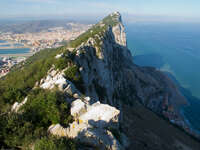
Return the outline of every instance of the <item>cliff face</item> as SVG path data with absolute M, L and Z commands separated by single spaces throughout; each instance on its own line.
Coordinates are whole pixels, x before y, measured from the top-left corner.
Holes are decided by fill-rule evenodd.
M 103 36 L 97 33 L 94 37 L 98 37 L 98 40 L 94 38 L 90 38 L 83 44 L 74 50 L 78 53 L 76 53 L 76 60 L 77 64 L 81 67 L 81 74 L 84 81 L 84 85 L 86 89 L 86 94 L 93 98 L 120 108 L 120 104 L 133 104 L 135 100 L 139 100 L 141 102 L 146 106 L 154 111 L 158 113 L 163 113 L 163 111 L 168 111 L 168 109 L 179 116 L 179 107 L 182 105 L 187 104 L 185 99 L 179 92 L 172 82 L 165 75 L 153 68 L 147 67 L 142 68 L 137 66 L 133 63 L 133 59 L 129 50 L 126 43 L 126 36 L 124 27 L 121 21 L 121 16 L 118 12 L 110 15 L 112 17 L 118 22 L 114 26 L 110 26 L 105 32 Z M 96 42 L 100 40 L 101 42 L 97 48 Z M 102 22 L 97 25 L 101 26 L 106 23 Z
M 87 105 L 91 107 L 97 102 L 105 103 L 120 109 L 119 125 L 124 126 L 124 119 L 126 119 L 126 109 L 123 109 L 126 104 L 134 108 L 134 106 L 139 100 L 142 104 L 156 113 L 167 118 L 173 123 L 185 128 L 187 127 L 180 113 L 180 106 L 187 104 L 185 99 L 167 76 L 153 68 L 149 67 L 139 67 L 134 64 L 132 55 L 127 47 L 126 36 L 124 27 L 122 23 L 121 15 L 117 12 L 115 12 L 104 19 L 88 31 L 92 35 L 85 39 L 77 46 L 67 47 L 75 52 L 75 62 L 78 67 L 83 81 L 85 93 L 81 93 L 91 98 Z M 62 73 L 60 79 L 50 80 L 54 86 L 56 84 L 60 87 L 65 87 L 67 88 L 61 89 L 69 94 L 78 96 L 80 98 L 81 92 L 76 89 L 73 83 L 67 83 L 70 85 L 63 85 L 68 80 L 62 79 L 64 76 Z M 76 122 L 71 125 L 71 128 L 65 130 L 71 130 L 67 135 L 76 134 L 81 140 L 82 136 L 78 136 L 76 132 L 83 132 L 83 127 L 88 129 L 92 127 L 87 123 L 81 128 Z M 41 87 L 48 85 L 47 88 L 51 88 L 48 82 L 48 75 Z M 75 123 L 78 128 L 75 132 L 72 127 Z M 107 134 L 105 134 L 102 140 L 105 141 Z M 62 57 L 62 54 L 58 54 L 56 58 Z M 93 134 L 96 135 L 98 131 L 94 131 Z M 61 79 L 63 83 L 58 83 Z M 91 119 L 86 118 L 86 122 Z M 79 103 L 75 108 L 82 104 Z M 81 105 L 85 108 L 85 104 Z M 88 112 L 87 108 L 84 112 Z M 121 146 L 116 146 L 120 149 Z M 109 144 L 112 148 L 112 144 Z M 54 75 L 51 74 L 55 79 Z M 80 117 L 76 119 L 82 118 Z
M 72 49 L 75 53 L 75 61 L 78 66 L 84 85 L 85 95 L 90 96 L 90 105 L 99 101 L 108 104 L 117 108 L 120 110 L 120 125 L 124 126 L 124 120 L 126 120 L 126 109 L 124 109 L 124 105 L 130 105 L 134 110 L 134 106 L 138 101 L 151 110 L 160 115 L 168 119 L 173 123 L 184 128 L 188 128 L 183 118 L 180 113 L 180 106 L 188 104 L 185 99 L 167 76 L 154 68 L 148 67 L 139 67 L 134 64 L 132 56 L 127 46 L 125 30 L 122 21 L 121 16 L 117 11 L 107 17 L 88 31 L 89 33 L 95 33 L 76 47 L 68 47 L 68 49 Z M 99 32 L 95 31 L 100 28 Z M 80 93 L 79 91 L 74 93 Z
M 192 140 L 185 134 L 171 126 L 160 118 L 156 117 L 149 109 L 158 114 L 168 119 L 173 123 L 185 128 L 186 126 L 183 118 L 180 113 L 180 106 L 187 104 L 186 100 L 180 93 L 168 77 L 154 68 L 148 67 L 139 67 L 134 64 L 132 56 L 127 46 L 126 36 L 124 27 L 122 23 L 121 16 L 117 11 L 104 19 L 78 38 L 67 45 L 62 52 L 57 54 L 54 58 L 56 61 L 60 60 L 64 61 L 65 66 L 57 69 L 56 64 L 52 64 L 51 68 L 43 78 L 35 83 L 35 88 L 40 88 L 52 90 L 56 88 L 64 94 L 66 100 L 71 104 L 70 112 L 75 120 L 65 128 L 59 124 L 53 124 L 48 128 L 48 132 L 57 136 L 74 138 L 87 145 L 86 148 L 95 148 L 112 150 L 119 149 L 128 149 L 147 150 L 161 149 L 168 150 L 176 150 L 181 147 L 183 150 L 192 149 L 198 149 L 199 144 Z M 26 98 L 22 103 L 16 103 L 13 107 L 12 111 L 16 112 L 30 99 Z M 174 136 L 170 140 L 161 134 L 169 136 Z M 158 133 L 156 129 L 164 127 Z M 173 133 L 166 133 L 162 130 L 171 132 Z

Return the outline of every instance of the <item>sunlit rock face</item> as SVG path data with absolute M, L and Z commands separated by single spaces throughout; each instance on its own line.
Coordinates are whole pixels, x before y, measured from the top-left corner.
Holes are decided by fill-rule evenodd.
M 52 125 L 49 127 L 48 131 L 52 134 L 58 136 L 66 136 L 70 138 L 74 138 L 79 140 L 83 143 L 102 149 L 106 149 L 117 150 L 123 149 L 123 147 L 119 142 L 113 135 L 111 131 L 108 130 L 110 129 L 114 129 L 118 130 L 119 128 L 119 124 L 118 119 L 120 111 L 115 108 L 110 106 L 106 104 L 102 104 L 99 102 L 97 102 L 91 105 L 86 103 L 83 101 L 79 99 L 76 100 L 72 102 L 71 113 L 75 120 L 74 122 L 70 124 L 68 128 L 63 128 L 60 124 Z
M 61 91 L 64 92 L 69 95 L 76 98 L 79 98 L 81 94 L 80 93 L 72 82 L 71 82 L 64 77 L 64 73 L 65 69 L 62 71 L 57 71 L 53 68 L 51 68 L 48 72 L 47 76 L 42 79 L 40 79 L 42 80 L 38 83 L 40 88 L 46 89 L 50 89 L 57 88 Z
M 17 113 L 23 105 L 25 105 L 28 99 L 28 97 L 26 97 L 21 103 L 15 102 L 13 105 L 11 109 L 11 111 Z
M 116 43 L 125 47 L 127 46 L 126 36 L 125 31 L 125 29 L 122 23 L 119 23 L 119 24 L 112 28 L 112 31 L 114 35 Z

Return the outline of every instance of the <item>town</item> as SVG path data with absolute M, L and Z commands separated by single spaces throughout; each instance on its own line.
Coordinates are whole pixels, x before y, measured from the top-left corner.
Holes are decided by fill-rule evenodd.
M 9 72 L 11 67 L 21 62 L 26 60 L 26 57 L 0 57 L 0 78 L 4 76 Z
M 71 29 L 67 29 L 63 27 L 61 27 L 49 28 L 40 32 L 33 33 L 13 34 L 12 32 L 0 33 L 0 40 L 6 41 L 14 43 L 18 43 L 24 45 L 24 47 L 26 47 L 30 48 L 30 52 L 32 52 L 34 53 L 46 48 L 55 48 L 61 46 L 64 42 L 75 39 L 77 37 L 84 32 L 89 29 L 92 25 L 81 24 L 75 23 L 67 23 L 70 28 Z
M 29 48 L 30 51 L 28 55 L 26 54 L 21 54 L 14 57 L 13 56 L 13 55 L 6 54 L 8 55 L 0 55 L 0 78 L 5 75 L 10 71 L 11 67 L 23 61 L 25 61 L 28 56 L 30 56 L 39 51 L 48 48 L 55 48 L 59 47 L 63 45 L 69 41 L 74 39 L 89 29 L 92 25 L 81 24 L 77 23 L 67 23 L 69 27 L 71 28 L 67 29 L 63 27 L 59 27 L 49 28 L 40 32 L 30 33 L 24 33 L 18 34 L 10 32 L 0 33 L 0 40 L 5 41 L 8 43 L 4 43 L 4 46 L 0 48 L 7 49 L 15 48 L 16 49 L 20 47 L 21 48 Z

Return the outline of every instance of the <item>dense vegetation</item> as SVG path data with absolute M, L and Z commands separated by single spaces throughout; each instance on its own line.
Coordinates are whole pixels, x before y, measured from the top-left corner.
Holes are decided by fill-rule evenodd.
M 70 51 L 66 49 L 67 50 L 64 50 L 61 57 L 57 59 L 56 58 L 54 64 L 56 69 L 62 70 L 69 66 L 71 66 L 73 63 L 73 61 L 75 57 L 75 51 L 70 52 Z
M 79 69 L 77 65 L 73 65 L 71 66 L 64 72 L 65 74 L 65 78 L 70 81 L 73 82 L 77 89 L 81 91 L 79 92 L 85 93 L 85 90 L 83 81 L 81 75 L 79 71 Z
M 59 69 L 67 68 L 68 62 L 72 62 L 73 54 L 67 51 L 65 47 L 62 47 L 57 49 L 50 49 L 44 50 L 38 53 L 31 57 L 24 63 L 18 64 L 17 66 L 13 67 L 11 72 L 7 76 L 0 80 L 0 142 L 1 148 L 6 148 L 23 149 L 33 144 L 37 141 L 42 138 L 38 145 L 38 149 L 43 149 L 42 146 L 49 143 L 55 146 L 58 144 L 71 143 L 68 147 L 69 149 L 74 147 L 73 141 L 69 139 L 61 140 L 48 137 L 47 131 L 48 127 L 52 124 L 59 123 L 66 127 L 72 121 L 72 117 L 69 113 L 69 109 L 68 105 L 64 99 L 63 94 L 59 92 L 55 88 L 53 91 L 49 91 L 40 89 L 33 89 L 35 83 L 45 76 L 53 64 Z M 9 113 L 14 102 L 21 102 L 28 95 L 28 100 L 26 104 L 19 113 Z M 60 53 L 64 53 L 64 57 L 57 59 L 56 60 L 55 56 Z
M 59 138 L 59 139 L 55 137 L 45 137 L 37 141 L 35 146 L 35 150 L 75 150 L 76 148 L 73 141 L 69 140 L 65 138 Z
M 37 149 L 43 149 L 42 146 L 50 144 L 51 147 L 51 144 L 56 147 L 56 143 L 61 144 L 66 142 L 70 143 L 68 148 L 72 147 L 73 149 L 75 146 L 73 141 L 69 139 L 56 139 L 56 140 L 48 135 L 47 132 L 48 127 L 52 124 L 60 123 L 64 126 L 67 126 L 73 120 L 69 112 L 69 108 L 62 93 L 58 92 L 57 90 L 51 91 L 40 89 L 35 89 L 29 94 L 27 104 L 22 107 L 18 113 L 7 113 L 1 116 L 0 117 L 0 144 L 2 148 L 17 148 L 24 149 L 31 146 L 33 144 L 37 143 Z M 38 143 L 38 139 L 42 139 L 39 141 Z
M 13 67 L 12 71 L 5 77 L 4 78 L 0 80 L 0 114 L 9 110 L 9 105 L 13 104 L 16 101 L 21 102 L 32 89 L 37 81 L 39 81 L 46 75 L 48 71 L 52 66 L 54 64 L 57 69 L 61 70 L 67 67 L 69 61 L 71 64 L 74 57 L 74 54 L 70 52 L 67 51 L 66 47 L 61 47 L 57 49 L 49 49 L 41 51 L 28 59 L 25 63 L 18 64 L 17 66 Z M 55 58 L 56 54 L 60 54 L 58 53 L 65 53 L 64 57 L 57 59 Z

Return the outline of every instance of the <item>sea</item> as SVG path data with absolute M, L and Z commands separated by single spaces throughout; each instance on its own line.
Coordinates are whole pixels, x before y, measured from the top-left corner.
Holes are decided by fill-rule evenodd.
M 133 23 L 131 24 L 126 24 L 126 30 L 127 34 L 128 46 L 131 51 L 135 63 L 140 66 L 152 66 L 166 73 L 174 82 L 178 86 L 182 93 L 187 99 L 191 106 L 185 106 L 181 109 L 186 118 L 190 123 L 193 129 L 200 132 L 200 67 L 200 24 L 190 23 Z
M 9 47 L 10 45 L 11 44 L 7 44 L 6 45 L 7 41 L 0 40 L 0 43 L 5 43 L 2 45 L 0 45 L 1 49 L 0 50 L 0 55 L 3 54 L 18 54 L 29 53 L 30 49 L 28 48 L 21 48 L 7 49 L 6 48 L 4 49 L 3 47 Z M 14 44 L 14 46 L 22 46 L 22 44 Z

